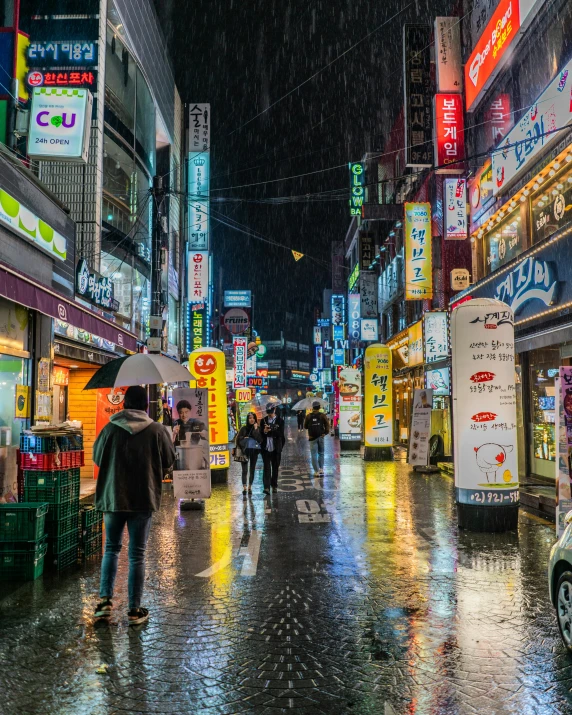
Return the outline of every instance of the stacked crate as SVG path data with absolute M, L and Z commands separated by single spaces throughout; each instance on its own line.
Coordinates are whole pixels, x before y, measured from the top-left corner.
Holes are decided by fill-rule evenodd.
M 42 575 L 47 548 L 47 542 L 45 532 L 45 521 L 48 510 L 48 503 L 9 503 L 0 505 L 0 581 L 34 580 Z
M 81 508 L 80 516 L 81 529 L 80 538 L 80 548 L 83 559 L 87 559 L 95 555 L 101 555 L 103 539 L 103 514 L 92 505 Z
M 25 433 L 21 436 L 20 453 L 20 466 L 23 477 L 24 502 L 41 500 L 50 504 L 46 521 L 46 530 L 48 538 L 47 560 L 60 571 L 78 562 L 79 544 L 79 523 L 80 469 L 84 461 L 81 434 L 56 432 L 37 434 Z

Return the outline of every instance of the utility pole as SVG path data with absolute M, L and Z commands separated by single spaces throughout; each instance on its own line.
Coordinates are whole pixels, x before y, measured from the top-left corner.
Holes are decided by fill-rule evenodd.
M 151 263 L 151 302 L 150 335 L 148 342 L 148 350 L 150 354 L 160 354 L 162 339 L 162 266 L 161 260 L 163 240 L 164 206 L 165 193 L 163 187 L 163 180 L 161 176 L 153 176 L 153 187 L 151 191 L 153 204 L 152 213 L 152 240 Z M 160 414 L 159 403 L 159 397 L 160 393 L 158 385 L 149 385 L 149 415 L 156 422 Z

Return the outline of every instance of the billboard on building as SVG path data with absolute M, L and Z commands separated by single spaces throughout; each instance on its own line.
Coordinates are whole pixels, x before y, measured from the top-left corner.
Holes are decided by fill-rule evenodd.
M 252 303 L 252 295 L 251 291 L 245 290 L 224 290 L 224 307 L 246 307 L 250 308 Z
M 350 200 L 349 198 L 350 212 L 350 216 L 361 216 L 362 207 L 365 199 L 365 168 L 363 163 L 349 163 L 350 181 Z
M 31 159 L 78 162 L 87 162 L 89 148 L 90 130 L 93 99 L 88 89 L 59 89 L 43 87 L 33 88 L 28 139 L 28 154 Z
M 188 212 L 189 248 L 195 250 L 204 251 L 209 249 L 209 228 L 210 220 L 209 216 L 210 208 L 209 204 L 210 184 L 210 104 L 206 103 L 189 104 L 189 111 L 187 187 L 189 197 Z
M 449 352 L 448 321 L 447 313 L 444 311 L 426 312 L 423 317 L 424 329 L 423 328 L 424 348 L 424 359 L 425 363 L 432 363 L 447 359 Z
M 431 222 L 431 208 L 428 202 L 420 203 L 405 203 L 404 209 L 405 225 L 405 278 L 406 282 L 405 291 L 406 300 L 418 300 L 429 299 L 433 298 L 432 273 L 432 245 Z
M 422 364 L 424 360 L 423 345 L 423 321 L 419 321 L 408 327 L 408 365 L 411 367 Z
M 572 120 L 572 103 L 570 98 L 572 83 L 572 59 L 561 70 L 495 150 L 492 155 L 493 193 L 496 195 L 529 167 L 533 159 L 548 146 L 558 141 L 562 133 L 558 130 L 568 125 Z
M 243 388 L 247 386 L 247 338 L 243 336 L 233 336 L 233 349 L 234 357 L 233 361 L 234 373 L 233 386 L 235 389 L 239 388 Z

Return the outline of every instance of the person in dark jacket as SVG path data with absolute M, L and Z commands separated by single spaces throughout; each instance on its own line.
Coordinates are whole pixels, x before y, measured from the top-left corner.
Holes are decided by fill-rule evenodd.
M 260 445 L 262 438 L 259 430 L 257 418 L 255 412 L 249 412 L 247 416 L 247 423 L 238 431 L 235 441 L 235 445 L 241 449 L 247 460 L 241 463 L 242 473 L 243 495 L 252 493 L 252 486 L 254 479 L 256 465 L 260 451 Z M 250 468 L 250 477 L 247 488 L 247 476 Z M 235 450 L 232 451 L 234 456 Z
M 314 476 L 324 476 L 324 437 L 330 432 L 330 426 L 328 418 L 324 413 L 320 412 L 321 407 L 320 402 L 315 401 L 312 406 L 312 412 L 307 415 L 305 420 L 304 427 L 308 432 L 308 437 L 309 441 L 312 465 L 314 472 Z
M 148 403 L 146 390 L 138 385 L 127 388 L 124 400 L 124 409 L 114 414 L 98 436 L 93 447 L 93 461 L 99 468 L 95 500 L 95 507 L 103 512 L 106 534 L 105 552 L 101 568 L 100 593 L 101 601 L 96 608 L 95 617 L 110 617 L 112 612 L 112 602 L 119 555 L 122 547 L 122 536 L 126 525 L 129 533 L 129 572 L 128 581 L 129 603 L 128 619 L 131 626 L 148 621 L 149 613 L 141 604 L 145 574 L 145 550 L 151 523 L 152 513 L 160 508 L 163 475 L 175 462 L 175 452 L 169 432 L 163 425 L 154 422 L 146 413 Z
M 262 436 L 261 450 L 264 467 L 263 476 L 264 494 L 269 494 L 271 488 L 274 493 L 277 489 L 278 472 L 281 460 L 281 454 L 285 442 L 284 425 L 283 419 L 275 414 L 275 406 L 269 403 L 266 408 L 267 415 L 261 421 L 260 429 Z
M 298 431 L 303 431 L 304 427 L 305 416 L 306 414 L 304 410 L 298 410 L 297 413 L 297 421 Z

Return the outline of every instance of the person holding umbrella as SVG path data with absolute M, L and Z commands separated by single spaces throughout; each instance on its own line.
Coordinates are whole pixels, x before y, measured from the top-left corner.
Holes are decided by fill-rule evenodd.
M 255 473 L 256 465 L 260 451 L 260 444 L 262 440 L 262 436 L 259 430 L 257 418 L 255 412 L 249 412 L 247 416 L 247 422 L 239 431 L 236 436 L 235 443 L 235 448 L 233 451 L 233 457 L 236 453 L 237 446 L 244 455 L 244 461 L 241 461 L 243 491 L 243 495 L 251 494 Z M 250 469 L 250 478 L 247 483 L 248 470 Z
M 262 437 L 261 450 L 264 467 L 263 476 L 264 494 L 269 495 L 271 488 L 274 493 L 277 491 L 277 482 L 282 450 L 285 443 L 284 424 L 283 419 L 275 414 L 275 404 L 269 403 L 266 407 L 266 415 L 261 422 L 261 428 Z
M 123 533 L 126 525 L 129 533 L 129 567 L 128 584 L 129 604 L 128 617 L 129 625 L 137 625 L 149 620 L 149 610 L 141 606 L 145 575 L 145 551 L 153 513 L 160 508 L 163 475 L 175 462 L 175 451 L 167 428 L 151 419 L 147 414 L 148 402 L 146 389 L 140 386 L 130 386 L 125 393 L 124 409 L 114 414 L 98 436 L 93 447 L 93 461 L 99 468 L 95 500 L 96 509 L 103 512 L 106 535 L 105 551 L 101 566 L 100 601 L 95 610 L 95 618 L 108 618 L 112 615 L 114 590 L 119 554 L 122 548 Z

